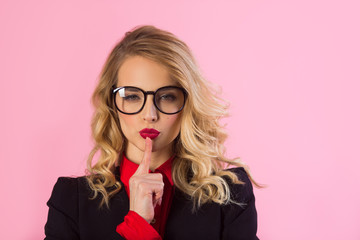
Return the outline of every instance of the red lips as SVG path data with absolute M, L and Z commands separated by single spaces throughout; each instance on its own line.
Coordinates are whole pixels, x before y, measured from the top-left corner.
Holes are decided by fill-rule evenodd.
M 151 139 L 154 139 L 161 133 L 155 129 L 150 129 L 146 128 L 144 129 L 143 129 L 139 132 L 142 138 L 143 137 L 145 140 L 147 136 L 148 137 Z

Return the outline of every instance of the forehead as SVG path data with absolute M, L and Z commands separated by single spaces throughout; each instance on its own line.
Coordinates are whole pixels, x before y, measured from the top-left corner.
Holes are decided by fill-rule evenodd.
M 147 91 L 153 91 L 161 87 L 170 85 L 175 86 L 179 85 L 176 81 L 171 78 L 169 73 L 166 67 L 156 62 L 141 56 L 131 56 L 125 60 L 119 69 L 118 74 L 118 79 L 117 86 L 135 86 Z

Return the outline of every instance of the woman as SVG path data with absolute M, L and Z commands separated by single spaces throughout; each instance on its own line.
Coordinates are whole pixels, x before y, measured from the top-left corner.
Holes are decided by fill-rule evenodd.
M 254 196 L 250 176 L 244 165 L 235 159 L 229 159 L 224 156 L 224 143 L 226 136 L 218 121 L 226 114 L 224 106 L 202 77 L 187 45 L 170 33 L 151 26 L 142 26 L 127 33 L 111 52 L 103 68 L 98 85 L 93 95 L 95 112 L 92 123 L 92 130 L 96 145 L 89 156 L 87 176 L 76 178 L 59 178 L 48 203 L 49 209 L 48 220 L 45 227 L 46 239 L 220 239 L 256 239 L 257 219 Z M 239 166 L 225 171 L 225 164 L 231 164 Z

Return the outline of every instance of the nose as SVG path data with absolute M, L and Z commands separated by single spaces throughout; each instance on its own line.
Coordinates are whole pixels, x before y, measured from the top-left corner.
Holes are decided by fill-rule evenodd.
M 148 97 L 146 101 L 145 105 L 142 111 L 141 111 L 143 119 L 146 121 L 152 122 L 157 121 L 158 117 L 158 112 L 154 104 L 153 99 L 153 97 L 155 96 L 151 95 L 146 96 Z

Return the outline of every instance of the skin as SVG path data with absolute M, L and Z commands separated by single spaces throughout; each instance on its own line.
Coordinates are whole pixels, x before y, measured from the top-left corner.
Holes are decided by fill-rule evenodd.
M 128 115 L 118 112 L 121 129 L 127 141 L 127 145 L 125 148 L 125 154 L 130 161 L 139 164 L 137 171 L 130 179 L 129 183 L 130 191 L 130 210 L 135 211 L 147 221 L 150 223 L 154 216 L 154 209 L 157 204 L 161 204 L 164 184 L 160 173 L 149 173 L 149 170 L 153 170 L 160 166 L 173 155 L 172 146 L 176 137 L 180 133 L 181 113 L 170 115 L 163 114 L 157 110 L 153 103 L 153 95 L 149 95 L 143 109 L 140 113 L 133 115 Z M 131 56 L 121 66 L 118 72 L 118 81 L 117 86 L 134 86 L 142 89 L 146 91 L 154 91 L 161 87 L 172 85 L 173 86 L 179 86 L 176 82 L 172 80 L 166 68 L 160 64 L 140 56 Z M 160 135 L 156 138 L 152 140 L 148 138 L 145 141 L 138 132 L 145 128 L 153 128 L 159 131 Z
M 151 139 L 147 137 L 145 143 L 145 150 L 143 158 L 137 170 L 134 174 L 129 180 L 130 192 L 130 210 L 137 212 L 141 216 L 149 223 L 151 222 L 154 217 L 154 209 L 157 205 L 161 205 L 162 198 L 163 194 L 164 184 L 162 176 L 160 173 L 149 173 L 149 169 L 151 160 L 152 143 Z

